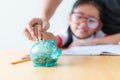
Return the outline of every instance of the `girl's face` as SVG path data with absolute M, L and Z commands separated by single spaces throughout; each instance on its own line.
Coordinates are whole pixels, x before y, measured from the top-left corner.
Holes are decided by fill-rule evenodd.
M 99 11 L 93 6 L 88 4 L 84 4 L 84 5 L 79 6 L 76 8 L 75 9 L 71 15 L 70 14 L 69 21 L 70 27 L 74 35 L 79 38 L 86 38 L 90 36 L 96 32 L 100 29 L 100 23 L 99 19 L 100 19 L 99 15 Z

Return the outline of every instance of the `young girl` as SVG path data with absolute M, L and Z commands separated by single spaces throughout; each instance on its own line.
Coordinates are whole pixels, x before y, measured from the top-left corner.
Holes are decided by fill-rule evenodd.
M 56 37 L 54 37 L 57 43 L 58 47 L 70 47 L 82 45 L 84 45 L 80 43 L 85 43 L 82 41 L 96 38 L 104 37 L 105 35 L 101 30 L 102 23 L 100 19 L 101 14 L 100 13 L 101 10 L 98 5 L 97 5 L 91 0 L 78 0 L 78 2 L 77 0 L 73 6 L 72 12 L 71 13 L 69 17 L 69 25 L 68 29 L 59 33 L 54 36 Z M 43 36 L 44 34 L 44 39 L 50 39 L 50 38 L 52 39 L 53 37 L 51 33 L 44 33 Z M 87 45 L 91 45 L 89 44 L 84 44 Z
M 42 34 L 44 38 L 44 40 L 48 40 L 55 39 L 58 46 L 59 47 L 70 47 L 84 45 L 94 45 L 90 42 L 86 40 L 92 40 L 96 38 L 100 38 L 105 36 L 105 35 L 101 30 L 102 23 L 101 20 L 100 15 L 101 17 L 101 10 L 98 5 L 97 5 L 91 0 L 79 0 L 75 2 L 72 9 L 71 13 L 69 17 L 69 25 L 67 29 L 67 30 L 61 32 L 57 34 L 55 34 L 55 37 L 52 33 L 46 32 L 42 33 Z

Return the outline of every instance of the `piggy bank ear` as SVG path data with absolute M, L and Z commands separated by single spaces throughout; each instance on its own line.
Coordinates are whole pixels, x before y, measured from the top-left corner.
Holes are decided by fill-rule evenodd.
M 53 40 L 50 42 L 54 45 L 56 45 L 56 44 L 55 40 Z

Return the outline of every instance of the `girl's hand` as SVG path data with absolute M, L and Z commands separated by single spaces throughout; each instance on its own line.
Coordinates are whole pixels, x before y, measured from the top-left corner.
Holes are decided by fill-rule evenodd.
M 37 40 L 41 39 L 41 37 L 42 33 L 46 32 L 49 28 L 49 23 L 47 19 L 37 18 L 33 18 L 25 28 L 24 31 L 25 36 L 30 40 L 35 41 L 39 41 Z M 40 26 L 37 26 L 38 25 Z

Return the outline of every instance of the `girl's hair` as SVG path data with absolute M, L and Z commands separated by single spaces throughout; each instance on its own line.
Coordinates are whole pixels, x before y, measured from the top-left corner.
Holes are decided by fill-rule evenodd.
M 93 1 L 95 0 L 77 0 L 74 4 L 72 8 L 71 14 L 69 15 L 71 15 L 76 8 L 80 5 L 80 6 L 83 5 L 87 4 L 90 5 L 94 6 L 99 12 L 100 19 L 102 15 L 101 12 L 101 8 Z M 73 34 L 70 27 L 69 26 L 67 31 L 68 33 L 68 40 L 65 45 L 61 46 L 63 47 L 67 47 L 71 44 L 73 40 L 72 36 Z
M 64 43 L 66 44 L 61 47 L 65 48 L 68 47 L 72 42 L 73 41 L 72 34 L 73 34 L 69 26 L 67 31 L 68 35 L 68 39 L 66 43 Z
M 73 11 L 80 5 L 80 6 L 88 4 L 89 5 L 91 5 L 95 7 L 99 12 L 99 16 L 101 17 L 102 16 L 101 12 L 101 8 L 96 4 L 94 0 L 77 0 L 74 4 L 72 8 L 71 13 L 71 15 Z

